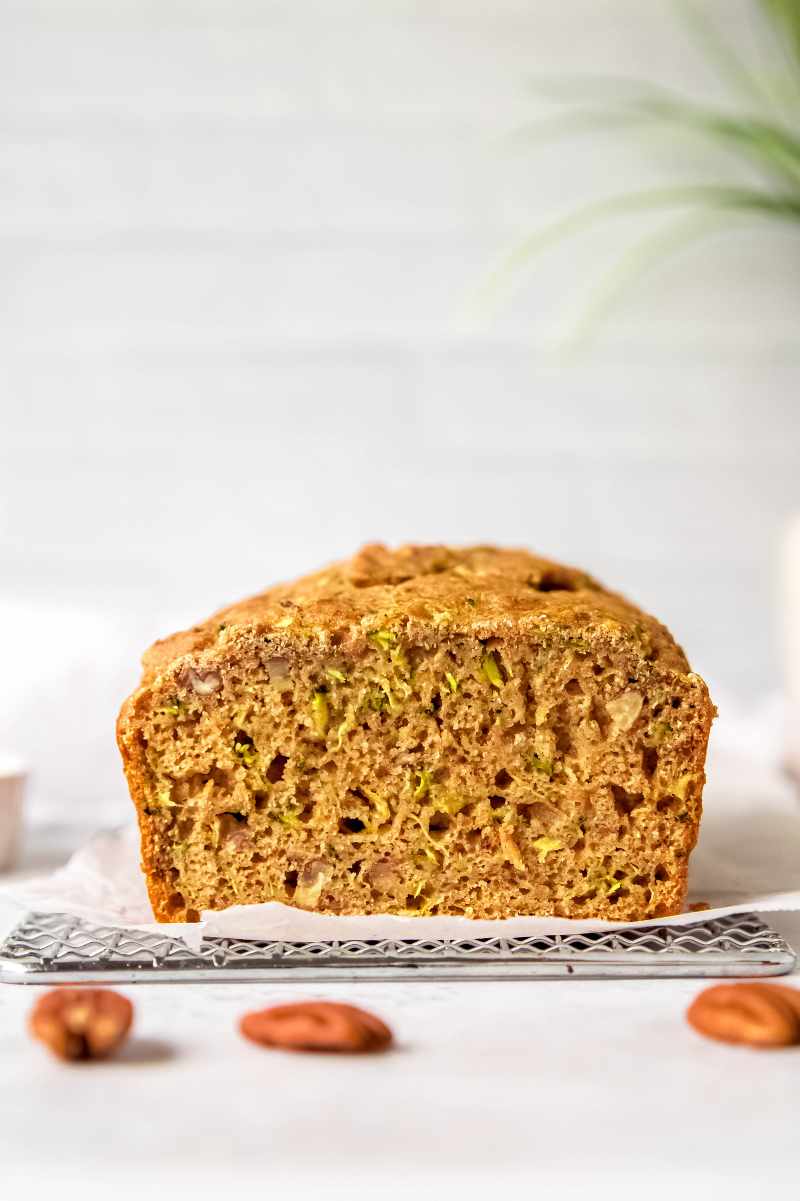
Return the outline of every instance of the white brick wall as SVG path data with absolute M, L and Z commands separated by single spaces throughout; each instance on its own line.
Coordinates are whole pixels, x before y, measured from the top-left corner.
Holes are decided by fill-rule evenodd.
M 520 234 L 588 197 L 642 181 L 713 176 L 714 165 L 682 143 L 643 143 L 637 154 L 606 135 L 534 145 L 510 142 L 508 131 L 544 110 L 529 85 L 532 76 L 589 70 L 639 74 L 710 96 L 718 91 L 667 5 L 621 0 L 427 0 L 7 0 L 0 8 L 0 631 L 0 739 L 34 759 L 39 807 L 121 805 L 122 791 L 111 730 L 117 701 L 133 681 L 138 650 L 154 637 L 240 594 L 344 552 L 366 538 L 499 539 L 577 561 L 637 597 L 671 623 L 701 669 L 730 690 L 765 689 L 778 679 L 772 565 L 781 523 L 800 503 L 799 240 L 788 231 L 746 230 L 696 249 L 650 276 L 583 358 L 554 357 L 549 340 L 635 229 L 623 222 L 544 255 L 494 321 L 466 305 L 471 290 Z M 748 36 L 742 5 L 718 1 L 733 36 Z

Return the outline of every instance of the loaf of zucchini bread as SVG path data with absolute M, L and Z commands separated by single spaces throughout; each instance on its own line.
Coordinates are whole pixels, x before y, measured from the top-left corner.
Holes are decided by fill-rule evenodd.
M 144 656 L 144 680 L 119 713 L 118 740 L 141 831 L 142 862 L 154 911 L 159 921 L 195 921 L 202 910 L 275 900 L 328 914 L 449 914 L 491 919 L 526 914 L 634 920 L 679 913 L 685 902 L 688 858 L 698 836 L 707 739 L 715 711 L 706 688 L 664 626 L 585 574 L 515 549 L 369 545 L 351 559 L 223 610 L 202 624 L 156 643 Z

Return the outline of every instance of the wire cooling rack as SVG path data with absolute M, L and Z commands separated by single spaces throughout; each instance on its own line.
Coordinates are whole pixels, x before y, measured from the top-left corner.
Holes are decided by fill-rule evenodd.
M 0 982 L 27 984 L 110 982 L 199 982 L 289 980 L 306 981 L 530 979 L 534 978 L 719 977 L 780 975 L 793 970 L 796 954 L 780 935 L 754 914 L 736 915 L 680 927 L 659 926 L 607 932 L 515 938 L 385 940 L 296 943 L 207 938 L 196 951 L 177 937 L 94 925 L 70 915 L 29 913 L 0 946 Z

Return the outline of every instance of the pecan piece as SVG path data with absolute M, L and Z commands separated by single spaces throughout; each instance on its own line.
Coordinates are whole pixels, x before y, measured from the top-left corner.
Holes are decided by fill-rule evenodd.
M 347 1053 L 373 1052 L 385 1050 L 392 1043 L 392 1034 L 388 1027 L 375 1015 L 346 1004 L 320 1001 L 298 1003 L 272 1007 L 245 1015 L 240 1022 L 241 1033 L 248 1039 L 261 1045 L 301 1051 L 317 1051 Z
M 92 988 L 57 988 L 40 997 L 30 1013 L 29 1026 L 32 1035 L 43 1043 L 58 1057 L 67 1060 L 101 1059 L 113 1054 L 126 1038 L 133 1020 L 133 1007 L 127 998 L 111 990 Z
M 290 663 L 286 658 L 279 656 L 273 656 L 266 661 L 265 666 L 270 681 L 284 680 L 288 678 L 290 669 Z
M 701 1034 L 724 1042 L 741 1043 L 762 1048 L 800 1044 L 800 991 L 782 986 L 757 983 L 740 983 L 714 986 L 700 993 L 691 1004 L 686 1015 L 688 1022 Z
M 319 902 L 321 893 L 326 883 L 330 880 L 333 873 L 331 865 L 323 859 L 313 859 L 305 865 L 300 875 L 293 899 L 293 904 L 299 907 L 314 909 Z
M 220 673 L 213 669 L 202 670 L 186 664 L 177 677 L 179 681 L 183 686 L 190 688 L 197 694 L 202 696 L 209 695 L 219 690 L 222 686 L 222 679 Z

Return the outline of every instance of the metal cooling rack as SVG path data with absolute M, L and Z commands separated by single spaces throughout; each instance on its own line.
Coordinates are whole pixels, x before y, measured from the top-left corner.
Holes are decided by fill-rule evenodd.
M 0 982 L 30 984 L 81 982 L 198 982 L 286 980 L 309 981 L 431 979 L 435 980 L 518 979 L 569 977 L 702 977 L 767 976 L 788 973 L 795 965 L 796 955 L 783 938 L 755 914 L 736 915 L 680 927 L 659 926 L 607 932 L 503 939 L 443 940 L 429 939 L 298 943 L 206 939 L 196 951 L 176 937 L 94 925 L 66 914 L 29 914 L 0 945 Z

